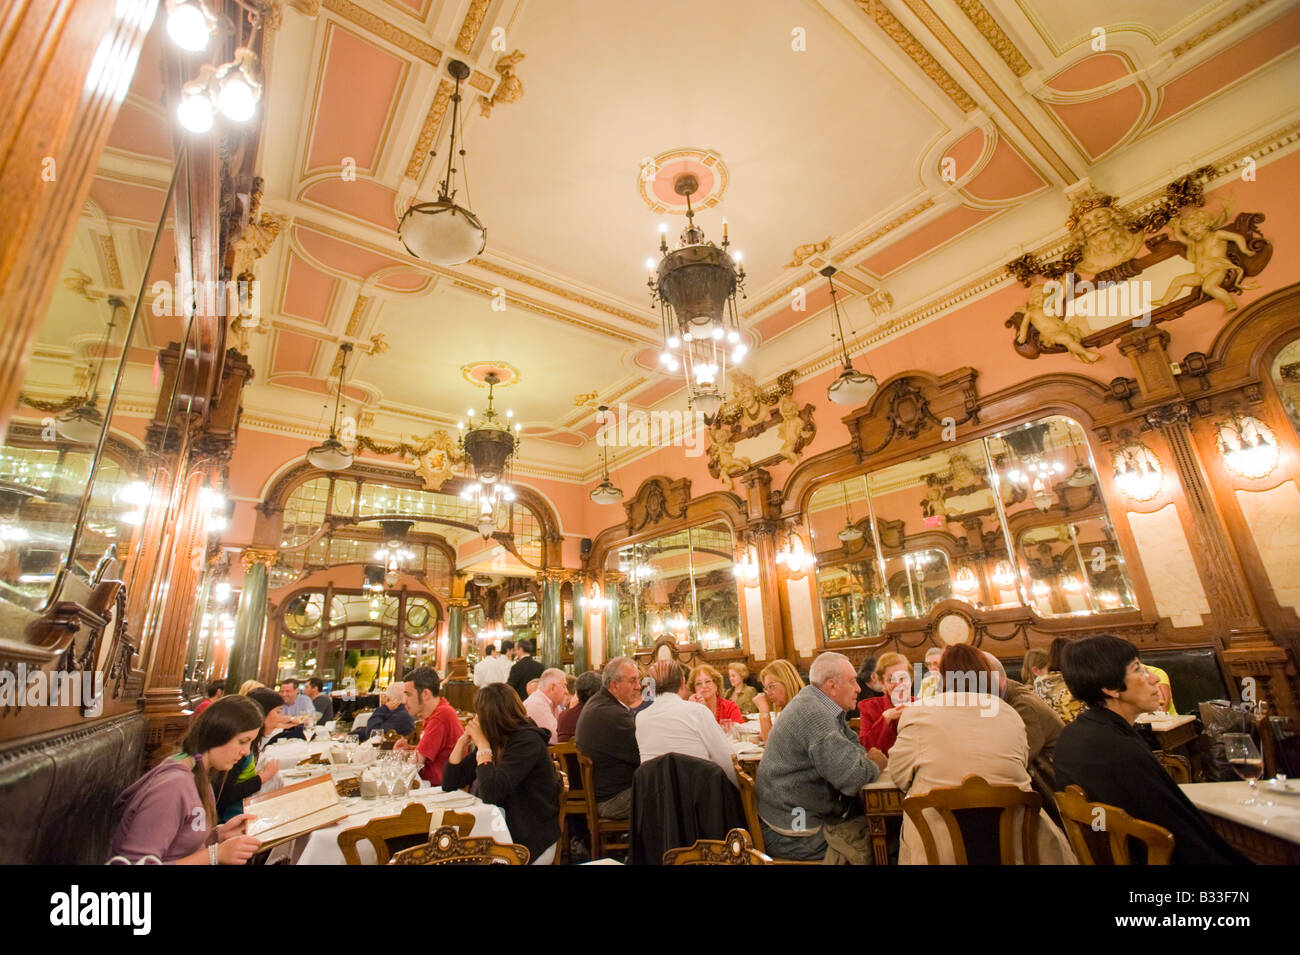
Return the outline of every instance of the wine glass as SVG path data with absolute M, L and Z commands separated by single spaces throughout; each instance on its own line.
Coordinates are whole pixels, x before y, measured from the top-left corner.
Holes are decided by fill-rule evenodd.
M 318 712 L 314 711 L 301 717 L 304 729 L 304 738 L 309 745 L 315 738 L 315 727 L 320 715 Z
M 376 729 L 369 732 L 369 741 L 378 751 L 383 741 L 383 731 Z
M 1250 797 L 1240 802 L 1241 805 L 1256 805 L 1260 801 L 1256 799 L 1256 782 L 1263 774 L 1263 762 L 1259 751 L 1250 735 L 1246 733 L 1224 733 L 1222 737 L 1226 758 L 1237 775 L 1248 782 L 1251 790 Z
M 360 739 L 358 735 L 354 734 L 350 734 L 345 737 L 345 745 L 347 749 L 349 763 L 355 763 L 356 750 L 360 743 Z

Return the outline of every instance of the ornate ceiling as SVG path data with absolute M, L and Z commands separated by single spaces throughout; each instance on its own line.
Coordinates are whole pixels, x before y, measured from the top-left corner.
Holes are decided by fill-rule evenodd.
M 902 333 L 1007 281 L 1005 262 L 1060 239 L 1068 205 L 1063 189 L 1083 178 L 1126 200 L 1143 198 L 1179 173 L 1299 134 L 1300 8 L 1289 0 L 1102 0 L 1082 5 L 1046 0 L 709 0 L 458 0 L 288 0 L 268 41 L 263 211 L 283 227 L 254 267 L 261 281 L 264 326 L 245 341 L 257 377 L 245 394 L 245 427 L 300 434 L 328 429 L 328 376 L 341 340 L 362 345 L 349 371 L 351 410 L 364 432 L 384 441 L 449 428 L 487 396 L 464 366 L 503 362 L 519 375 L 498 397 L 525 425 L 524 469 L 560 478 L 593 479 L 599 469 L 592 408 L 596 403 L 684 404 L 678 382 L 656 371 L 658 319 L 645 294 L 645 259 L 656 255 L 659 222 L 675 236 L 684 220 L 670 181 L 687 168 L 702 179 L 701 226 L 717 240 L 724 215 L 749 276 L 742 317 L 754 347 L 748 371 L 763 382 L 792 367 L 807 376 L 832 362 L 823 265 L 834 263 L 860 343 Z M 450 117 L 447 63 L 455 57 L 470 63 L 465 115 L 469 203 L 489 229 L 485 254 L 463 267 L 438 269 L 411 258 L 396 240 L 397 218 L 411 200 L 435 198 Z M 114 235 L 145 215 L 135 207 L 166 179 L 166 117 L 138 78 L 92 196 Z M 98 286 L 122 285 L 89 260 L 82 263 Z M 157 75 L 156 57 L 144 56 L 140 73 Z

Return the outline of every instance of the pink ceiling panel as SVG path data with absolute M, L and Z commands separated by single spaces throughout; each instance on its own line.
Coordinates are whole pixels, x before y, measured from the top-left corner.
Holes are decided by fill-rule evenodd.
M 643 407 L 650 407 L 672 394 L 683 387 L 682 379 L 676 377 L 665 377 L 646 388 L 629 396 L 625 399 L 628 403 Z
M 1162 87 L 1164 100 L 1152 124 L 1157 124 L 1181 112 L 1202 99 L 1214 93 L 1250 71 L 1291 50 L 1296 46 L 1296 37 L 1300 35 L 1300 8 L 1276 20 Z
M 161 158 L 170 162 L 172 154 L 169 128 L 165 120 L 155 114 L 136 108 L 129 99 L 119 112 L 109 137 L 108 146 L 128 152 Z
M 291 253 L 281 308 L 283 313 L 325 325 L 328 319 L 330 306 L 339 281 L 309 265 L 295 254 Z
M 341 179 L 329 179 L 314 183 L 304 191 L 303 198 L 307 200 L 372 223 L 386 229 L 393 230 L 397 229 L 397 221 L 393 213 L 395 194 L 393 190 L 365 180 L 345 181 Z
M 340 166 L 345 157 L 352 157 L 358 169 L 372 169 L 404 71 L 404 64 L 400 59 L 340 27 L 330 26 L 327 39 L 328 49 L 325 55 L 316 103 L 316 114 L 307 160 L 308 169 Z
M 986 138 L 985 133 L 980 129 L 975 129 L 969 133 L 947 150 L 941 159 L 939 168 L 941 176 L 944 171 L 943 161 L 950 158 L 953 160 L 953 179 L 958 180 L 969 172 L 982 154 Z
M 408 271 L 387 275 L 376 283 L 380 287 L 401 292 L 412 292 L 421 290 L 431 281 L 432 277 L 426 274 L 414 271 Z
M 1004 139 L 1000 139 L 988 163 L 964 188 L 967 193 L 977 199 L 993 201 L 1010 199 L 1022 196 L 1042 188 L 1046 183 L 1025 161 L 1018 151 Z
M 109 218 L 133 220 L 152 224 L 156 223 L 162 211 L 166 193 L 165 186 L 161 189 L 117 182 L 97 177 L 92 182 L 90 196 L 102 209 Z
M 398 266 L 406 266 L 408 262 L 374 253 L 348 242 L 330 237 L 310 229 L 296 228 L 295 237 L 305 251 L 327 267 L 363 280 L 378 270 Z
M 289 331 L 277 330 L 273 347 L 272 375 L 291 373 L 309 374 L 313 371 L 315 359 L 321 343 L 319 339 Z
M 959 207 L 935 219 L 860 264 L 878 275 L 884 275 L 915 259 L 956 236 L 994 214 L 993 212 Z
M 755 324 L 752 328 L 761 336 L 761 340 L 766 341 L 802 323 L 832 305 L 829 284 L 820 275 L 810 277 L 805 286 L 804 309 L 797 311 L 793 309 L 793 302 L 789 300 L 785 308 Z M 837 292 L 841 305 L 854 295 L 841 284 L 837 284 Z
M 1052 109 L 1094 160 L 1099 157 L 1126 137 L 1140 118 L 1144 104 L 1143 93 L 1135 86 L 1130 86 L 1112 94 L 1086 103 L 1074 104 L 1049 104 Z
M 269 380 L 269 384 L 292 388 L 310 393 L 331 396 L 335 393 L 333 388 L 320 379 L 301 375 L 272 375 Z M 362 401 L 369 399 L 367 393 L 361 389 L 350 385 L 344 388 L 344 395 L 347 400 Z
M 1116 53 L 1099 53 L 1090 56 L 1057 74 L 1046 82 L 1050 87 L 1061 92 L 1077 92 L 1093 89 L 1121 78 L 1130 72 L 1127 62 Z

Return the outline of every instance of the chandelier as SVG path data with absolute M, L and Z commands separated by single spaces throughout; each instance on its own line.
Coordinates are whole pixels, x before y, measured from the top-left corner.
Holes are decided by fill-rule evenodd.
M 1218 423 L 1216 430 L 1216 447 L 1227 469 L 1237 476 L 1249 479 L 1258 479 L 1268 476 L 1275 468 L 1279 459 L 1279 450 L 1276 437 L 1269 426 L 1257 418 L 1239 413 L 1235 408 L 1230 408 L 1230 417 Z
M 461 82 L 470 76 L 470 67 L 462 61 L 452 59 L 447 70 L 457 83 L 452 98 L 452 116 L 446 168 L 439 186 L 439 195 L 436 201 L 413 204 L 404 215 L 398 227 L 399 239 L 413 256 L 434 264 L 447 266 L 463 264 L 484 251 L 487 231 L 470 209 L 456 204 L 455 175 L 457 171 L 453 164 L 457 156 L 464 157 L 463 143 L 458 153 L 457 138 Z
M 489 372 L 484 379 L 489 387 L 488 406 L 476 425 L 474 408 L 468 409 L 468 422 L 457 422 L 460 433 L 460 447 L 470 464 L 476 480 L 461 492 L 461 498 L 477 503 L 477 528 L 483 539 L 488 539 L 505 519 L 505 512 L 515 497 L 514 491 L 503 478 L 510 470 L 514 455 L 519 447 L 521 426 L 517 423 L 510 427 L 513 411 L 507 410 L 503 419 L 494 409 L 494 387 L 500 380 L 495 372 Z
M 66 439 L 78 444 L 94 444 L 98 441 L 104 428 L 105 420 L 97 405 L 99 380 L 107 357 L 107 349 L 112 335 L 118 308 L 125 308 L 125 302 L 115 297 L 107 300 L 112 309 L 91 375 L 87 384 L 85 395 L 78 404 L 59 418 L 56 425 L 57 432 Z
M 352 465 L 354 457 L 338 438 L 339 417 L 344 386 L 347 358 L 353 347 L 351 343 L 345 342 L 339 346 L 341 358 L 335 410 L 329 436 L 323 444 L 311 448 L 306 455 L 308 463 L 322 471 L 343 471 Z
M 406 546 L 406 540 L 414 522 L 401 520 L 381 521 L 381 527 L 386 542 L 374 552 L 374 560 L 384 566 L 384 582 L 390 589 L 397 585 L 400 573 L 415 560 L 415 553 Z
M 711 423 L 725 400 L 727 363 L 740 364 L 748 348 L 741 340 L 736 304 L 736 292 L 742 292 L 745 275 L 739 252 L 728 253 L 729 240 L 724 219 L 722 246 L 706 241 L 703 230 L 694 225 L 690 197 L 700 188 L 696 176 L 682 173 L 674 181 L 674 191 L 687 199 L 687 226 L 680 235 L 678 248 L 670 251 L 667 242 L 667 225 L 660 225 L 662 258 L 656 269 L 653 259 L 647 260 L 652 304 L 659 302 L 665 346 L 659 360 L 669 373 L 684 369 L 692 407 L 704 415 L 706 423 Z
M 879 388 L 875 376 L 855 370 L 852 363 L 844 334 L 843 320 L 838 305 L 837 291 L 833 282 L 833 275 L 839 270 L 834 266 L 828 265 L 819 272 L 828 279 L 833 306 L 834 338 L 838 343 L 843 368 L 840 374 L 827 388 L 827 398 L 834 403 L 850 406 L 859 406 L 869 400 Z

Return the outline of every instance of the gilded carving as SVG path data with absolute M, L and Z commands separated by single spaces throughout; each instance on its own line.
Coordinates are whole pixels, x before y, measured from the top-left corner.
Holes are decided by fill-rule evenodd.
M 122 289 L 123 282 L 112 236 L 108 234 L 102 234 L 98 237 L 104 264 L 106 284 L 113 289 Z
M 1101 357 L 1100 353 L 1085 348 L 1081 343 L 1084 334 L 1071 320 L 1062 318 L 1055 314 L 1049 314 L 1045 307 L 1048 291 L 1048 285 L 1040 284 L 1030 289 L 1028 300 L 1022 310 L 1022 315 L 1016 340 L 1018 344 L 1025 344 L 1032 329 L 1043 350 L 1063 348 L 1078 360 L 1089 364 L 1098 361 Z
M 321 4 L 329 11 L 336 13 L 373 34 L 391 43 L 425 62 L 435 66 L 440 62 L 442 55 L 440 51 L 431 45 L 398 28 L 350 0 L 321 0 Z
M 454 83 L 444 78 L 439 85 L 414 147 L 404 174 L 406 179 L 417 180 L 428 157 L 429 152 L 436 134 L 441 125 L 454 89 Z
M 461 52 L 468 55 L 471 51 L 474 43 L 481 28 L 491 0 L 472 0 L 462 25 L 456 41 L 456 48 Z
M 710 474 L 725 482 L 733 489 L 735 477 L 754 468 L 760 468 L 784 460 L 792 464 L 797 463 L 799 455 L 816 434 L 811 403 L 800 407 L 793 397 L 794 371 L 783 374 L 772 389 L 762 390 L 748 374 L 737 371 L 731 373 L 732 400 L 725 404 L 709 429 L 710 441 L 708 452 Z M 738 442 L 757 436 L 774 427 L 778 429 L 781 445 L 777 453 L 758 462 L 737 453 L 736 446 Z
M 729 430 L 716 422 L 709 429 L 710 444 L 708 450 L 710 471 L 727 485 L 729 490 L 734 490 L 734 478 L 752 467 L 749 458 L 736 456 L 735 445 Z
M 690 498 L 691 481 L 685 477 L 674 481 L 666 477 L 658 476 L 647 479 L 640 487 L 632 499 L 624 503 L 629 533 L 633 534 L 650 525 L 664 521 L 684 517 Z
M 1176 58 L 1181 56 L 1200 44 L 1216 35 L 1239 20 L 1263 6 L 1268 0 L 1248 0 L 1250 1 L 1237 8 L 1227 15 L 1173 48 L 1172 55 Z
M 516 102 L 524 96 L 524 88 L 522 82 L 515 73 L 514 68 L 527 56 L 517 50 L 500 58 L 494 65 L 494 70 L 500 75 L 500 80 L 491 98 L 479 97 L 482 116 L 489 116 L 493 107 L 500 104 Z
M 345 328 L 344 337 L 353 338 L 357 333 L 364 315 L 365 310 L 370 301 L 369 297 L 363 295 L 359 295 L 355 303 Z
M 916 206 L 909 209 L 896 218 L 873 230 L 845 250 L 842 256 L 836 256 L 846 260 L 882 237 L 904 225 L 912 219 L 928 210 L 934 206 L 934 198 L 927 198 Z
M 356 444 L 357 450 L 368 450 L 381 455 L 400 455 L 409 463 L 415 464 L 417 473 L 427 490 L 438 491 L 449 478 L 453 477 L 454 469 L 465 465 L 467 459 L 459 449 L 454 438 L 445 430 L 437 430 L 414 445 L 403 442 L 391 445 L 381 444 L 366 436 L 358 436 Z
M 977 109 L 976 103 L 930 53 L 897 19 L 884 4 L 873 0 L 854 0 L 858 5 L 904 53 L 908 55 L 925 74 L 934 83 L 965 113 Z
M 240 557 L 242 568 L 247 571 L 256 564 L 260 563 L 265 565 L 268 570 L 275 562 L 278 556 L 278 551 L 274 549 L 248 547 L 243 550 Z
M 801 244 L 792 251 L 792 260 L 786 264 L 785 268 L 800 268 L 806 260 L 812 257 L 824 254 L 830 246 L 832 240 L 832 236 L 827 236 L 825 240 L 815 243 Z
M 1030 65 L 980 0 L 955 0 L 956 4 L 1017 77 L 1024 76 L 1032 70 Z

